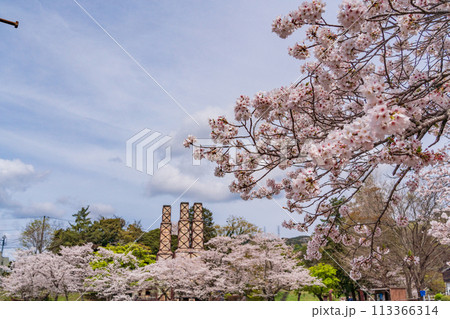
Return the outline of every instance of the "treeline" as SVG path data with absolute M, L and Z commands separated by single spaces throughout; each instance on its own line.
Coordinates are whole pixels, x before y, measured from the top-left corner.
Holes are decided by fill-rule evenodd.
M 133 243 L 140 244 L 154 255 L 158 252 L 160 231 L 158 228 L 147 231 L 143 228 L 140 222 L 136 221 L 129 223 L 121 217 L 114 216 L 109 218 L 105 217 L 100 217 L 94 221 L 90 217 L 89 206 L 81 208 L 74 216 L 74 222 L 69 224 L 68 228 L 55 228 L 51 229 L 52 235 L 46 249 L 53 252 L 59 252 L 61 246 L 68 247 L 83 245 L 89 243 L 102 247 L 123 246 Z M 203 208 L 204 228 L 204 237 L 206 242 L 217 235 L 217 228 L 213 221 L 212 212 L 206 208 Z M 172 250 L 177 250 L 177 236 L 172 234 Z M 190 218 L 193 218 L 193 207 L 190 208 Z M 26 231 L 22 235 L 22 241 L 26 243 L 26 238 L 23 238 Z
M 395 205 L 390 205 L 382 217 L 377 214 L 385 208 L 386 199 L 389 195 L 383 185 L 379 185 L 370 177 L 360 189 L 346 209 L 333 209 L 320 228 L 316 228 L 315 232 L 308 243 L 296 246 L 296 250 L 301 252 L 302 265 L 310 268 L 311 274 L 321 279 L 336 297 L 343 295 L 352 300 L 368 299 L 368 291 L 375 288 L 406 287 L 406 297 L 410 300 L 420 300 L 420 291 L 426 290 L 428 294 L 433 295 L 446 290 L 441 272 L 450 258 L 450 250 L 432 235 L 432 224 L 439 220 L 442 213 L 438 198 L 417 193 L 411 193 L 404 190 L 399 196 Z M 311 249 L 319 240 L 323 240 L 319 257 L 309 258 Z M 334 199 L 330 204 L 335 207 L 346 200 L 342 197 L 340 200 Z M 326 238 L 316 234 L 322 229 L 331 234 Z M 373 262 L 366 259 L 371 253 L 377 257 Z M 377 233 L 363 224 L 377 226 Z M 373 247 L 367 239 L 374 232 Z M 333 232 L 335 225 L 339 225 L 341 232 Z M 356 261 L 361 263 L 359 267 L 354 267 Z M 324 269 L 323 265 L 328 265 L 333 268 Z M 340 240 L 331 240 L 331 235 Z
M 140 245 L 154 255 L 159 251 L 160 228 L 149 230 L 144 228 L 140 221 L 128 222 L 123 218 L 118 216 L 108 217 L 101 216 L 96 219 L 91 218 L 91 213 L 88 206 L 80 209 L 77 213 L 73 214 L 73 221 L 66 227 L 50 223 L 48 218 L 36 219 L 27 224 L 20 237 L 21 243 L 23 247 L 36 253 L 47 251 L 58 253 L 62 247 L 72 247 L 91 243 L 99 247 L 123 247 L 132 243 Z M 214 223 L 213 214 L 209 209 L 203 207 L 203 214 L 204 226 L 203 233 L 205 243 L 217 236 L 234 236 L 247 234 L 251 235 L 261 232 L 260 228 L 241 217 L 231 216 L 227 219 L 225 225 L 218 225 Z M 173 222 L 172 248 L 174 252 L 177 248 L 177 224 Z M 193 206 L 189 212 L 189 218 L 193 220 Z

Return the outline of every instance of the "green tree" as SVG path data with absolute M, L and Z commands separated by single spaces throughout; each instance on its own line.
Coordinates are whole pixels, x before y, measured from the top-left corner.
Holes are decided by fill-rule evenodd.
M 309 268 L 310 275 L 319 279 L 320 279 L 325 286 L 314 285 L 305 287 L 304 291 L 305 290 L 313 294 L 321 301 L 323 301 L 323 296 L 328 294 L 329 290 L 332 289 L 335 296 L 339 296 L 337 289 L 339 286 L 340 280 L 336 275 L 337 271 L 334 267 L 328 264 L 320 263 L 316 265 Z
M 54 252 L 58 252 L 60 246 L 72 246 L 81 245 L 87 243 L 90 232 L 91 231 L 92 223 L 91 219 L 88 217 L 90 213 L 88 205 L 87 207 L 83 207 L 76 213 L 72 215 L 75 219 L 74 225 L 69 223 L 70 227 L 66 229 L 57 229 L 54 233 L 49 249 Z
M 58 252 L 60 246 L 72 246 L 81 245 L 89 242 L 104 247 L 108 245 L 123 245 L 136 241 L 144 232 L 140 223 L 136 221 L 128 225 L 124 219 L 116 216 L 111 218 L 101 217 L 93 222 L 90 217 L 89 205 L 80 209 L 76 214 L 72 215 L 75 219 L 74 223 L 70 223 L 68 228 L 64 229 L 59 229 L 54 232 L 50 248 L 54 252 Z
M 72 215 L 75 219 L 75 223 L 70 225 L 71 230 L 79 234 L 80 234 L 80 239 L 84 241 L 89 230 L 92 225 L 92 220 L 88 217 L 90 213 L 89 209 L 89 205 L 86 207 L 82 207 L 76 214 Z
M 356 292 L 359 287 L 355 281 L 349 277 L 348 273 L 343 269 L 343 265 L 348 266 L 342 262 L 342 261 L 347 254 L 347 248 L 341 243 L 336 243 L 329 239 L 327 241 L 327 245 L 323 248 L 322 255 L 320 262 L 331 265 L 336 268 L 336 277 L 339 279 L 340 285 L 333 290 L 338 295 L 344 294 L 348 298 L 351 296 L 353 300 L 356 300 L 357 296 Z M 340 227 L 346 227 L 346 222 L 339 212 L 338 207 L 346 201 L 345 196 L 339 199 L 335 198 L 330 199 L 330 204 L 335 207 L 331 215 L 331 219 L 327 221 L 323 220 L 324 225 L 331 222 Z
M 232 216 L 227 219 L 225 226 L 216 226 L 215 229 L 218 236 L 228 236 L 228 237 L 246 234 L 251 235 L 262 232 L 260 228 L 244 219 L 243 217 Z
M 115 245 L 119 244 L 121 234 L 126 224 L 125 220 L 119 217 L 109 218 L 101 217 L 92 224 L 86 241 L 105 247 L 109 244 L 111 245 Z
M 136 257 L 139 263 L 139 268 L 153 263 L 156 261 L 156 254 L 153 253 L 150 248 L 144 245 L 136 243 L 127 243 L 129 244 L 115 246 L 109 245 L 105 247 L 105 248 L 114 252 L 115 253 L 121 253 L 119 254 L 130 253 Z
M 49 223 L 48 218 L 44 217 L 41 219 L 36 219 L 27 224 L 25 228 L 22 232 L 20 236 L 21 245 L 29 249 L 34 249 L 35 253 L 41 253 L 45 250 L 48 249 L 51 244 L 53 235 L 57 227 Z
M 156 255 L 159 249 L 160 237 L 160 230 L 161 229 L 157 228 L 147 232 L 146 231 L 138 241 L 138 243 L 142 244 L 149 248 L 152 253 Z M 172 235 L 171 238 L 171 249 L 173 252 L 177 249 L 178 245 L 178 239 L 176 235 Z
M 152 253 L 156 255 L 159 249 L 159 242 L 160 230 L 161 229 L 158 228 L 154 229 L 144 233 L 138 241 L 138 243 L 142 244 L 149 248 Z
M 131 224 L 127 225 L 126 229 L 121 230 L 119 234 L 119 241 L 122 245 L 135 242 L 136 241 L 144 234 L 140 221 L 136 221 Z

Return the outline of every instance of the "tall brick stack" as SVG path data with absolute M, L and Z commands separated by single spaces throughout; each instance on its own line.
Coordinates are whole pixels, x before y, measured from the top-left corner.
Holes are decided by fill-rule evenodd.
M 191 252 L 191 256 L 197 256 L 199 251 L 204 250 L 204 237 L 203 230 L 204 226 L 203 217 L 203 208 L 201 203 L 194 203 L 194 211 L 192 223 L 192 241 L 191 246 L 192 250 Z
M 172 227 L 171 218 L 171 205 L 164 205 L 162 211 L 162 219 L 160 229 L 160 241 L 159 250 L 157 254 L 157 259 L 169 259 L 173 258 L 173 253 L 171 249 L 171 231 Z
M 189 216 L 189 203 L 183 201 L 180 205 L 180 218 L 178 224 L 178 247 L 175 253 L 175 257 L 187 256 L 190 254 L 191 232 L 191 228 Z
M 171 230 L 172 226 L 171 221 L 171 206 L 167 205 L 163 206 L 163 213 L 160 231 L 160 247 L 157 255 L 157 259 L 168 259 L 176 257 L 193 257 L 198 255 L 198 253 L 204 249 L 204 238 L 203 231 L 204 227 L 202 203 L 194 203 L 194 211 L 192 221 L 189 215 L 189 203 L 183 201 L 180 205 L 180 218 L 178 224 L 178 247 L 174 255 L 171 250 Z

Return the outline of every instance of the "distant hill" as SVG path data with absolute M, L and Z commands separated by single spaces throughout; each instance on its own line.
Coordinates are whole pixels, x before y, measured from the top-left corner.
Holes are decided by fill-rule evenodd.
M 286 242 L 288 245 L 295 246 L 296 244 L 301 246 L 307 244 L 307 243 L 310 238 L 311 237 L 306 235 L 303 235 L 299 236 L 291 238 L 285 238 Z

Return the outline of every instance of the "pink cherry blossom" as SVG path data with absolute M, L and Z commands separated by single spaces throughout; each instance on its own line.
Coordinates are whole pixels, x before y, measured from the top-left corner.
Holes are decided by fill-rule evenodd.
M 324 18 L 325 2 L 315 0 L 302 2 L 298 9 L 274 20 L 271 30 L 284 39 L 300 29 L 305 31 L 305 40 L 292 46 L 288 53 L 301 61 L 299 81 L 282 87 L 256 93 L 253 97 L 243 96 L 238 98 L 235 107 L 235 121 L 222 117 L 210 120 L 211 136 L 220 146 L 213 148 L 194 145 L 201 150 L 198 155 L 217 164 L 216 177 L 234 176 L 229 188 L 246 200 L 284 195 L 288 212 L 302 214 L 297 225 L 286 223 L 291 228 L 307 229 L 330 219 L 330 214 L 339 207 L 326 206 L 332 198 L 347 198 L 340 206 L 347 205 L 370 175 L 380 167 L 386 170 L 389 166 L 393 182 L 380 216 L 398 201 L 397 191 L 406 183 L 411 190 L 419 186 L 418 176 L 423 176 L 431 167 L 448 168 L 447 148 L 438 149 L 439 142 L 448 144 L 450 108 L 449 55 L 450 43 L 449 30 L 445 26 L 444 18 L 450 9 L 450 3 L 438 0 L 396 1 L 342 0 L 337 13 L 337 23 L 331 23 Z M 312 238 L 308 248 L 308 257 L 321 258 L 320 249 L 328 239 L 348 244 L 361 239 L 341 235 L 339 227 L 321 227 Z M 372 247 L 373 238 L 381 235 L 377 227 L 361 228 L 362 244 Z M 399 219 L 400 226 L 407 222 Z M 230 153 L 237 154 L 233 160 Z

